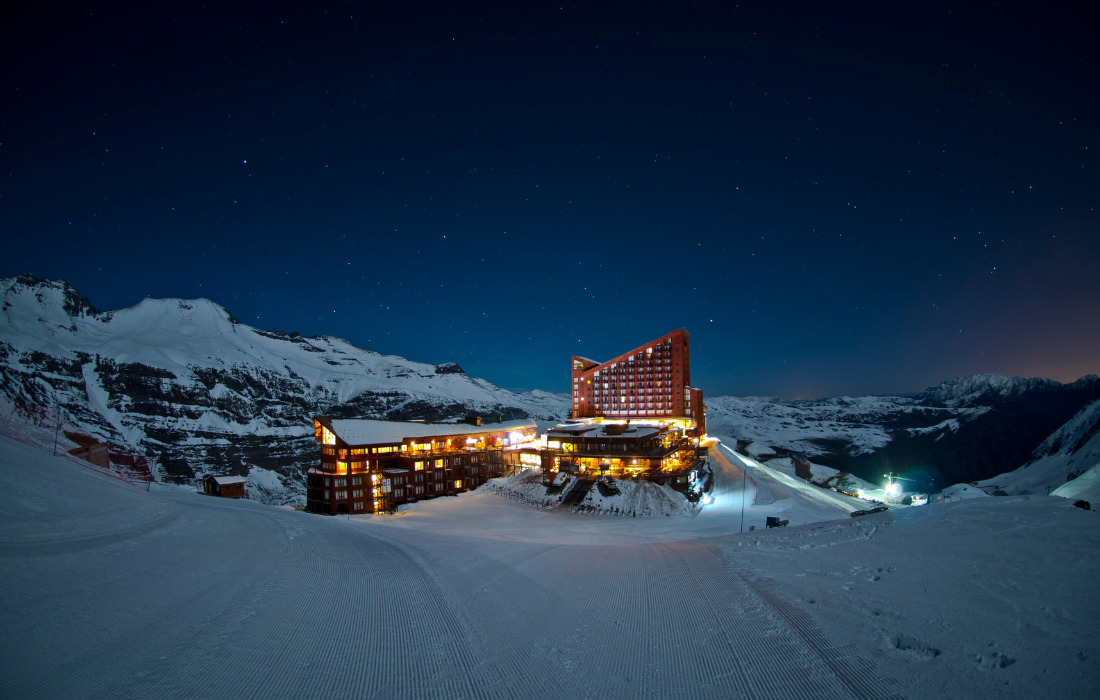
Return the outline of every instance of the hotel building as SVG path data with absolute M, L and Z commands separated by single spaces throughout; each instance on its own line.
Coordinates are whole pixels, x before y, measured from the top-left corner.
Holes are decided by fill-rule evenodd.
M 681 418 L 691 425 L 688 430 L 693 437 L 705 435 L 705 413 L 702 390 L 690 386 L 690 355 L 688 332 L 679 329 L 603 363 L 576 356 L 572 356 L 572 414 L 574 418 L 648 419 L 657 418 Z
M 603 363 L 572 356 L 572 419 L 539 436 L 536 424 L 529 420 L 490 425 L 438 424 L 327 417 L 315 417 L 315 437 L 320 446 L 320 465 L 307 472 L 307 511 L 333 515 L 389 512 L 404 503 L 467 491 L 518 466 L 537 466 L 547 473 L 573 473 L 587 489 L 599 477 L 641 479 L 664 484 L 694 497 L 703 489 L 708 472 L 698 444 L 705 435 L 705 414 L 702 391 L 690 386 L 689 335 L 681 328 Z
M 519 464 L 540 465 L 539 457 L 527 448 L 537 437 L 537 425 L 529 420 L 490 425 L 442 424 L 322 417 L 315 418 L 315 437 L 320 446 L 320 466 L 307 471 L 307 511 L 333 515 L 389 512 L 402 503 L 467 491 Z

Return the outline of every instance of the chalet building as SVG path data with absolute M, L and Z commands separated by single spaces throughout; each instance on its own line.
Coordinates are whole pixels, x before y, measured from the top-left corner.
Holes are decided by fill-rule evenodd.
M 203 480 L 205 494 L 228 498 L 247 498 L 245 487 L 247 480 L 245 477 L 230 475 L 209 475 Z
M 65 430 L 64 435 L 79 447 L 69 450 L 69 453 L 81 459 L 106 470 L 110 470 L 110 461 L 108 445 L 99 441 L 94 437 Z
M 315 437 L 320 446 L 320 466 L 307 472 L 307 511 L 333 515 L 389 512 L 403 503 L 468 491 L 520 464 L 539 465 L 540 459 L 532 443 L 537 438 L 537 425 L 531 420 L 485 425 L 439 424 L 340 418 L 322 416 L 315 418 Z
M 603 363 L 576 356 L 572 356 L 572 414 L 573 418 L 650 419 L 680 419 L 691 436 L 702 437 L 705 433 L 705 413 L 702 390 L 690 386 L 689 338 L 686 331 L 679 329 Z

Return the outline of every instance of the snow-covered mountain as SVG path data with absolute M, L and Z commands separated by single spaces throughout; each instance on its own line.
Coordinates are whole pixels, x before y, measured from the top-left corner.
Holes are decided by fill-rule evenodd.
M 241 323 L 222 307 L 209 300 L 148 299 L 131 308 L 101 313 L 66 282 L 50 282 L 24 275 L 0 281 L 0 393 L 8 411 L 51 420 L 59 406 L 64 424 L 89 433 L 121 450 L 151 458 L 155 470 L 168 477 L 227 472 L 249 473 L 252 493 L 264 500 L 283 502 L 297 499 L 302 470 L 316 458 L 311 417 L 322 414 L 404 419 L 455 420 L 473 413 L 493 418 L 558 421 L 568 409 L 568 397 L 542 392 L 517 394 L 465 374 L 457 364 L 432 365 L 368 351 L 333 336 L 310 337 L 258 329 Z
M 991 491 L 1015 495 L 1046 494 L 1093 469 L 1100 466 L 1100 401 L 1094 401 L 1084 408 L 1068 422 L 1043 441 L 1033 453 L 1030 461 L 1016 470 L 990 478 L 981 484 Z
M 984 374 L 950 380 L 910 397 L 845 397 L 812 401 L 750 398 L 719 397 L 706 400 L 709 433 L 738 441 L 745 452 L 755 456 L 796 455 L 877 483 L 885 472 L 905 472 L 921 489 L 979 480 L 1002 474 L 1031 461 L 1038 446 L 1086 406 L 1100 398 L 1100 377 L 1089 375 L 1069 384 L 1043 379 Z M 1072 464 L 1063 453 L 1059 458 L 1068 469 L 1056 477 L 1062 481 L 1074 475 Z
M 25 275 L 0 281 L 0 414 L 18 414 L 52 425 L 59 406 L 63 424 L 109 442 L 115 450 L 149 458 L 155 471 L 166 477 L 232 472 L 248 474 L 253 496 L 272 503 L 296 502 L 302 497 L 301 473 L 316 457 L 311 417 L 321 414 L 404 419 L 455 420 L 474 412 L 495 420 L 528 417 L 551 423 L 567 416 L 569 397 L 540 391 L 518 394 L 469 376 L 456 364 L 432 365 L 368 351 L 331 336 L 310 337 L 254 328 L 237 321 L 222 307 L 208 300 L 148 300 L 128 309 L 101 313 L 71 286 Z M 708 398 L 708 432 L 735 442 L 757 457 L 794 455 L 877 482 L 887 470 L 926 480 L 920 488 L 992 478 L 1041 457 L 1032 451 L 1089 403 L 1100 399 L 1100 378 L 1091 375 L 1071 384 L 986 374 L 950 380 L 912 397 L 843 397 L 813 401 L 724 397 Z M 1080 465 L 1061 451 L 1057 457 L 1070 473 Z
M 984 373 L 945 381 L 920 393 L 916 398 L 921 402 L 952 407 L 959 407 L 988 405 L 992 402 L 1024 396 L 1037 390 L 1050 389 L 1061 386 L 1058 382 L 1043 378 L 1008 377 L 991 373 Z

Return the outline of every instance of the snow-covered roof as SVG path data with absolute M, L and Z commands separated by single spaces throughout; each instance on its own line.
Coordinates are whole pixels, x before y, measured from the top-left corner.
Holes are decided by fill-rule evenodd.
M 222 486 L 229 485 L 246 483 L 247 481 L 246 477 L 236 476 L 215 475 L 210 477 L 218 484 Z
M 349 445 L 394 444 L 413 438 L 475 434 L 480 434 L 537 429 L 536 423 L 532 420 L 521 420 L 476 426 L 466 424 L 401 422 L 366 419 L 350 419 L 334 418 L 329 420 L 330 428 L 335 435 Z
M 547 430 L 547 436 L 562 436 L 569 435 L 612 440 L 633 440 L 650 438 L 661 433 L 663 428 L 641 425 L 628 427 L 622 432 L 607 433 L 607 424 L 595 422 L 560 426 Z

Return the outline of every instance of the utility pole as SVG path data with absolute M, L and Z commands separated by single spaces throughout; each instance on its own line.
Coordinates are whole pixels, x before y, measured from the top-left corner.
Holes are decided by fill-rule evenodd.
M 55 457 L 57 453 L 58 437 L 61 419 L 61 411 L 60 402 L 57 405 L 57 415 L 55 427 L 55 437 L 53 450 L 53 454 Z

